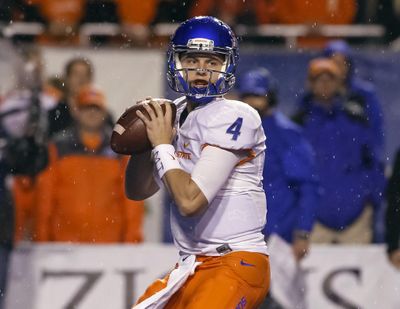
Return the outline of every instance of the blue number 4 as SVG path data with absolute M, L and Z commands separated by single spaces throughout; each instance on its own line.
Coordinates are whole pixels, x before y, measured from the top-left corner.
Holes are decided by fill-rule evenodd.
M 235 140 L 235 142 L 240 134 L 240 130 L 243 122 L 243 118 L 239 117 L 240 118 L 237 118 L 235 122 L 227 129 L 226 133 L 228 134 L 232 134 L 232 140 Z

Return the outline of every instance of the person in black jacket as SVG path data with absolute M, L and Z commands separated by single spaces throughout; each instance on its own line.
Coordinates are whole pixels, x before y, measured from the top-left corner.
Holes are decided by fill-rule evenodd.
M 9 173 L 8 165 L 3 154 L 2 148 L 0 148 L 0 309 L 2 308 L 3 299 L 5 296 L 6 281 L 8 269 L 8 264 L 10 255 L 12 248 L 14 213 L 12 201 L 10 193 L 6 186 L 6 178 Z M 0 141 L 4 141 L 4 137 L 2 133 L 0 127 Z
M 64 98 L 52 109 L 48 113 L 48 136 L 51 137 L 73 125 L 74 119 L 74 113 L 76 96 L 80 89 L 85 86 L 91 84 L 94 78 L 94 69 L 93 65 L 89 59 L 82 57 L 76 57 L 67 62 L 64 70 L 65 88 Z M 113 118 L 109 112 L 106 117 L 106 121 L 112 128 L 114 124 Z
M 7 94 L 0 102 L 0 309 L 1 309 L 6 290 L 6 284 L 10 255 L 13 248 L 13 243 L 15 235 L 15 210 L 16 204 L 11 194 L 10 182 L 7 180 L 12 176 L 24 176 L 33 177 L 47 165 L 47 149 L 45 137 L 45 124 L 43 120 L 46 114 L 44 101 L 50 104 L 51 99 L 45 99 L 41 86 L 41 57 L 37 49 L 31 48 L 16 50 L 1 42 L 2 52 L 17 55 L 14 63 L 12 57 L 2 59 L 3 64 L 7 61 L 15 66 L 8 72 L 17 76 L 15 83 Z M 0 83 L 4 87 L 4 78 Z
M 70 126 L 73 122 L 72 112 L 75 104 L 75 98 L 78 91 L 81 87 L 87 85 L 93 81 L 93 66 L 89 60 L 85 58 L 72 58 L 66 65 L 64 70 L 65 86 L 65 93 L 64 97 L 55 108 L 49 111 L 48 116 L 48 133 L 50 137 Z
M 387 249 L 390 262 L 396 267 L 400 270 L 400 148 L 397 153 L 394 165 L 393 172 L 388 184 L 387 192 L 387 196 L 388 206 L 386 216 L 386 237 Z

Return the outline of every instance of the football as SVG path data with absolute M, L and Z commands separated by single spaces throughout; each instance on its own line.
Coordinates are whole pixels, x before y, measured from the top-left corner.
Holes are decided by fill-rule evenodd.
M 126 155 L 139 154 L 152 149 L 151 144 L 147 136 L 146 128 L 144 122 L 136 115 L 136 111 L 140 110 L 145 116 L 149 116 L 143 105 L 150 102 L 149 100 L 138 102 L 138 103 L 127 109 L 121 116 L 116 123 L 113 130 L 111 138 L 111 147 L 114 152 Z M 170 100 L 164 99 L 157 99 L 153 98 L 152 101 L 158 101 L 165 115 L 165 104 L 170 104 L 172 111 L 172 124 L 174 124 L 176 116 L 176 106 Z M 153 108 L 152 105 L 148 105 Z

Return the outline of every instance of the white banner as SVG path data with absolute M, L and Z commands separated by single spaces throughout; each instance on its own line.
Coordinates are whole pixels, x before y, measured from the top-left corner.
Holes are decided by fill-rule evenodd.
M 388 261 L 384 246 L 371 245 L 369 246 L 332 246 L 314 245 L 311 249 L 311 254 L 302 265 L 307 274 L 307 296 L 309 308 L 338 309 L 338 308 L 361 309 L 400 309 L 400 271 L 396 270 Z
M 169 270 L 173 269 L 178 259 L 177 249 L 172 245 L 147 244 L 143 245 L 95 246 L 42 245 L 18 248 L 13 255 L 6 302 L 6 309 L 93 309 L 124 309 L 131 308 L 132 304 L 144 291 L 147 286 L 156 279 L 164 276 Z
M 24 246 L 17 249 L 13 255 L 6 304 L 6 309 L 129 309 L 134 301 L 141 295 L 149 283 L 162 276 L 174 267 L 179 255 L 173 245 L 149 244 L 133 246 L 101 246 L 53 245 Z M 310 256 L 303 262 L 303 268 L 306 273 L 307 299 L 308 308 L 314 309 L 347 308 L 378 309 L 400 309 L 400 272 L 396 270 L 388 263 L 383 246 L 313 246 Z

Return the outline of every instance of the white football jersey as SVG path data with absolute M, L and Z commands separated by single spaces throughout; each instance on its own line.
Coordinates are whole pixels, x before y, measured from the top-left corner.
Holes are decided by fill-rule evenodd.
M 178 99 L 174 102 L 177 107 L 177 117 L 176 121 L 177 135 L 174 143 L 176 154 L 183 169 L 190 174 L 201 155 L 202 149 L 208 145 L 212 145 L 229 150 L 239 150 L 243 152 L 243 159 L 238 163 L 225 183 L 203 213 L 192 217 L 185 217 L 180 214 L 176 206 L 171 206 L 171 227 L 175 242 L 182 253 L 201 255 L 218 255 L 234 251 L 250 251 L 268 254 L 262 231 L 266 220 L 266 199 L 262 184 L 262 179 L 265 151 L 265 136 L 258 113 L 248 105 L 242 102 L 223 98 L 217 98 L 207 104 L 198 106 L 188 114 L 181 126 L 179 120 L 186 106 L 186 101 L 184 97 Z

